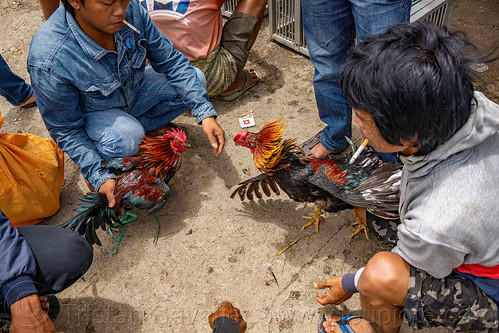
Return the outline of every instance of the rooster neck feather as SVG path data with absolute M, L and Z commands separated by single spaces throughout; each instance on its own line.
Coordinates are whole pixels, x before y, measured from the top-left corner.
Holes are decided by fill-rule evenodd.
M 290 152 L 296 148 L 296 139 L 283 139 L 284 131 L 287 127 L 281 121 L 277 120 L 266 124 L 257 135 L 254 150 L 254 162 L 256 167 L 263 172 L 271 174 L 290 165 L 283 160 L 286 153 Z
M 180 157 L 180 152 L 174 150 L 171 145 L 171 139 L 157 138 L 151 138 L 145 137 L 143 140 L 144 143 L 140 146 L 142 150 L 139 154 L 140 160 L 140 168 L 146 169 L 148 173 L 162 179 L 171 171 L 175 171 L 179 169 L 181 160 Z

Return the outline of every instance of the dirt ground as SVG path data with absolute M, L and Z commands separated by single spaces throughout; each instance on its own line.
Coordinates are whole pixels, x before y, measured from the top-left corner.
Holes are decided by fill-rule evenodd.
M 285 195 L 255 202 L 244 202 L 229 199 L 229 189 L 241 181 L 258 174 L 248 150 L 232 143 L 233 136 L 239 132 L 238 115 L 250 110 L 254 112 L 257 128 L 270 120 L 283 119 L 288 126 L 286 135 L 304 140 L 324 127 L 318 117 L 312 85 L 313 66 L 307 58 L 268 39 L 268 17 L 266 17 L 248 63 L 258 72 L 260 83 L 241 98 L 233 102 L 212 101 L 219 115 L 218 120 L 226 132 L 227 145 L 220 158 L 214 158 L 200 128 L 189 114 L 182 115 L 176 122 L 186 127 L 191 148 L 184 153 L 182 167 L 170 184 L 174 195 L 157 216 L 160 227 L 158 243 L 152 244 L 158 229 L 154 218 L 138 212 L 138 219 L 128 225 L 117 255 L 109 252 L 116 242 L 105 232 L 98 233 L 104 246 L 95 248 L 93 265 L 83 279 L 59 295 L 62 303 L 61 313 L 55 324 L 60 332 L 209 332 L 207 317 L 223 300 L 229 300 L 240 309 L 248 324 L 248 332 L 315 332 L 317 320 L 323 308 L 313 298 L 319 293 L 312 288 L 315 281 L 354 271 L 365 265 L 369 258 L 377 252 L 386 249 L 373 239 L 348 238 L 355 229 L 349 225 L 355 220 L 350 211 L 327 215 L 318 234 L 313 230 L 299 230 L 304 221 L 300 216 L 314 213 L 315 206 L 295 203 Z M 44 22 L 37 2 L 22 0 L 0 0 L 0 52 L 14 71 L 27 80 L 26 60 L 30 39 Z M 481 51 L 498 41 L 499 2 L 495 0 L 457 1 L 451 28 L 465 31 Z M 86 187 L 76 165 L 66 157 L 64 186 L 61 195 L 61 210 L 43 223 L 53 224 L 71 217 L 78 201 L 76 196 L 86 193 Z M 36 108 L 21 110 L 0 99 L 0 110 L 5 121 L 3 132 L 26 132 L 49 137 Z M 494 101 L 499 102 L 498 75 L 498 62 L 494 62 L 483 74 L 488 83 L 481 88 Z M 355 296 L 335 311 L 360 313 L 359 297 Z M 303 235 L 311 235 L 300 240 L 280 256 L 276 256 L 276 251 L 289 241 Z M 446 332 L 446 330 L 427 330 L 427 332 Z M 411 332 L 404 325 L 402 332 Z M 359 134 L 354 126 L 354 136 Z

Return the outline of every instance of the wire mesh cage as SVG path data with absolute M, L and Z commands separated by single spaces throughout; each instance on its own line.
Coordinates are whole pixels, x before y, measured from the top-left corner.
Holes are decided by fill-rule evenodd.
M 429 21 L 441 27 L 449 27 L 451 22 L 452 16 L 456 1 L 454 0 L 413 0 L 412 4 L 410 21 L 413 22 L 421 20 Z
M 235 9 L 239 1 L 240 0 L 229 0 L 223 4 L 221 8 L 222 12 L 222 15 L 227 18 L 231 16 Z
M 270 38 L 275 41 L 291 48 L 307 56 L 309 55 L 303 31 L 303 25 L 301 11 L 301 0 L 269 0 L 269 20 Z M 422 20 L 430 21 L 441 27 L 450 25 L 456 0 L 413 0 L 411 11 L 411 22 Z
M 269 5 L 269 20 L 270 38 L 275 41 L 294 49 L 299 52 L 308 56 L 308 51 L 304 35 L 301 11 L 301 0 L 270 0 Z

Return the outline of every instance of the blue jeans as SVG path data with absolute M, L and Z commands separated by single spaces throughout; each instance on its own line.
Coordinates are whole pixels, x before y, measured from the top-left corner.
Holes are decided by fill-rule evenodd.
M 151 67 L 146 67 L 143 80 L 140 86 L 140 91 L 130 105 L 126 113 L 121 109 L 114 109 L 84 113 L 85 130 L 99 152 L 103 159 L 136 155 L 146 131 L 157 129 L 167 124 L 176 118 L 186 110 L 186 106 L 177 93 L 166 81 L 165 75 L 154 71 Z M 205 86 L 206 82 L 203 72 L 196 68 L 196 73 Z
M 6 98 L 9 103 L 15 106 L 22 104 L 28 100 L 32 93 L 32 89 L 30 85 L 26 83 L 23 79 L 11 71 L 8 65 L 0 54 L 0 95 Z
M 317 105 L 320 118 L 326 125 L 322 132 L 321 141 L 324 148 L 334 153 L 340 152 L 348 145 L 344 137 L 351 137 L 351 126 L 352 116 L 351 109 L 337 84 L 337 74 L 341 65 L 345 61 L 348 50 L 353 46 L 355 37 L 361 42 L 375 35 L 383 32 L 391 25 L 409 20 L 411 0 L 302 0 L 302 11 L 305 37 L 311 60 L 315 68 L 313 81 Z

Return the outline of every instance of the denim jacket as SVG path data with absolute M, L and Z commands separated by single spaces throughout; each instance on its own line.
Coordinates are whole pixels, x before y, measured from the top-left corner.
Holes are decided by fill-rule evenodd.
M 102 158 L 84 129 L 83 113 L 119 108 L 126 112 L 129 105 L 136 95 L 145 69 L 146 56 L 155 72 L 165 74 L 169 84 L 174 87 L 186 105 L 190 108 L 198 123 L 209 116 L 216 116 L 216 112 L 209 101 L 206 91 L 198 79 L 194 68 L 190 66 L 188 59 L 174 49 L 171 43 L 155 26 L 146 10 L 135 0 L 131 0 L 127 8 L 126 19 L 142 33 L 137 33 L 125 25 L 115 35 L 116 51 L 108 51 L 101 47 L 83 32 L 72 15 L 62 7 L 58 8 L 50 18 L 33 37 L 28 56 L 28 69 L 40 113 L 51 136 L 61 149 L 76 163 L 81 167 L 82 174 L 97 190 L 106 180 L 116 177 L 111 172 L 101 167 Z

